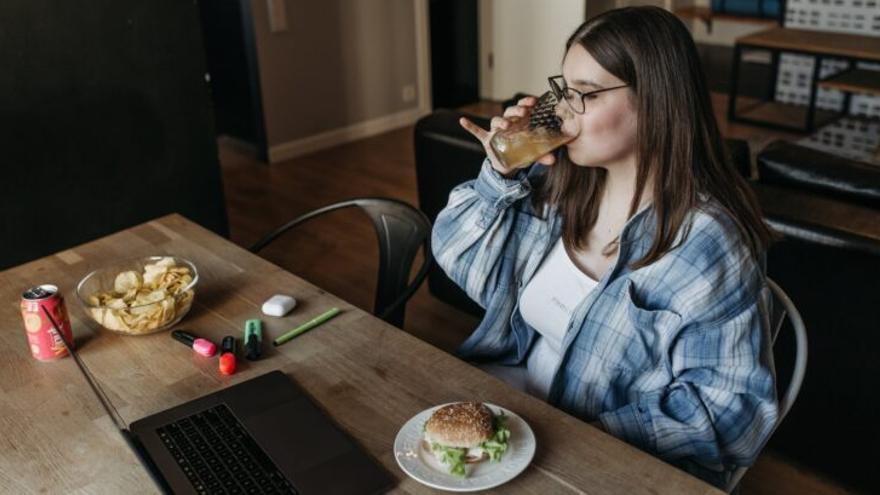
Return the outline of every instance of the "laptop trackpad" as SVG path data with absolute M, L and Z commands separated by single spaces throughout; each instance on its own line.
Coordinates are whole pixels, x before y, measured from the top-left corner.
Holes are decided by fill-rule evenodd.
M 321 411 L 304 396 L 300 396 L 264 411 L 253 415 L 246 419 L 247 428 L 252 434 L 257 442 L 283 472 L 293 471 L 300 472 L 321 464 L 350 452 L 356 448 L 351 440 L 325 417 Z

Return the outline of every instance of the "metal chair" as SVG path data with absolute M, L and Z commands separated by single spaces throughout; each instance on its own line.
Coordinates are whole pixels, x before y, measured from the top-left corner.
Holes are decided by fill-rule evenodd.
M 423 282 L 433 262 L 430 246 L 431 223 L 421 211 L 402 201 L 384 198 L 356 198 L 325 206 L 300 216 L 277 228 L 252 246 L 250 250 L 255 254 L 292 228 L 316 217 L 340 209 L 357 206 L 369 216 L 375 227 L 379 242 L 380 254 L 374 309 L 374 315 L 398 327 L 403 328 L 405 304 Z M 420 247 L 424 247 L 424 261 L 413 280 L 409 283 L 409 276 L 415 256 Z
M 799 393 L 805 374 L 807 362 L 807 336 L 805 327 L 799 312 L 785 292 L 772 280 L 768 278 L 767 283 L 773 295 L 771 312 L 772 343 L 775 347 L 776 340 L 786 316 L 788 316 L 795 337 L 796 347 L 794 368 L 792 372 L 791 379 L 785 392 L 779 403 L 779 414 L 771 435 L 779 426 L 791 408 Z M 741 466 L 735 470 L 726 487 L 726 492 L 733 493 L 738 489 L 739 482 L 747 471 L 748 466 Z

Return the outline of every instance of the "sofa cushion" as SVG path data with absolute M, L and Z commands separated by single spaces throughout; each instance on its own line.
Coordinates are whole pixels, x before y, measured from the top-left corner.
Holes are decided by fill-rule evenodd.
M 852 160 L 789 142 L 777 141 L 767 146 L 757 157 L 759 182 L 811 191 L 830 197 L 873 208 L 880 208 L 880 166 Z

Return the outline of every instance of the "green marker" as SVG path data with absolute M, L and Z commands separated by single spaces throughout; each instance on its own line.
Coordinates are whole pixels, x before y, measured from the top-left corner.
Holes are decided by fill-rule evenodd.
M 280 336 L 273 341 L 273 346 L 279 346 L 300 335 L 322 324 L 336 316 L 342 311 L 335 307 L 322 314 L 286 333 Z
M 260 319 L 250 319 L 245 322 L 244 341 L 245 353 L 246 359 L 253 361 L 259 359 L 261 354 L 262 332 L 262 325 Z

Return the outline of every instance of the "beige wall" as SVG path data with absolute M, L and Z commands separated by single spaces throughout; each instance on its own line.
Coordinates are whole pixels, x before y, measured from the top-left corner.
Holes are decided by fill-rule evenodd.
M 493 100 L 503 100 L 511 97 L 517 92 L 540 94 L 549 90 L 547 77 L 561 73 L 561 63 L 565 52 L 564 45 L 568 37 L 585 19 L 585 0 L 480 0 L 481 28 L 480 37 L 481 53 L 481 97 Z M 489 67 L 486 62 L 488 49 L 493 55 L 493 67 Z
M 413 0 L 285 0 L 287 31 L 270 33 L 267 0 L 250 0 L 254 22 L 267 141 L 270 148 L 401 112 L 418 107 L 418 94 L 413 101 L 405 102 L 402 94 L 404 86 L 411 85 L 418 91 L 415 8 Z

